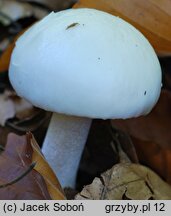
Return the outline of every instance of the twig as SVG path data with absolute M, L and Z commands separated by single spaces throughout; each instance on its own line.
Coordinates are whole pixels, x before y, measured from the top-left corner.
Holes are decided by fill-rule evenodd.
M 24 173 L 23 173 L 18 177 L 10 182 L 9 182 L 5 184 L 0 185 L 0 188 L 4 188 L 8 186 L 10 186 L 16 183 L 23 178 L 31 171 L 33 171 L 31 170 L 35 167 L 36 163 L 37 162 L 33 162 Z

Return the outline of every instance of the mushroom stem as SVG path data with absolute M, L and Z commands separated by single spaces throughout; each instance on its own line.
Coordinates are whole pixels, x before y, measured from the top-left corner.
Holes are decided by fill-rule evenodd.
M 53 113 L 49 126 L 45 139 L 43 144 L 42 151 L 45 157 L 57 176 L 63 188 L 64 187 L 75 187 L 76 177 L 79 164 L 81 157 L 87 138 L 90 126 L 92 120 L 88 118 L 69 116 L 61 114 Z

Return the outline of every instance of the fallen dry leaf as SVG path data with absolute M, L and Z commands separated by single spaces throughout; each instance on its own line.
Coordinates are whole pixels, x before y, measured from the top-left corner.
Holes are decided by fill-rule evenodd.
M 19 119 L 23 119 L 28 117 L 30 114 L 34 112 L 34 110 L 33 105 L 28 102 L 27 101 L 23 99 L 18 97 L 14 92 L 6 90 L 3 94 L 0 94 L 0 105 L 1 103 L 0 110 L 0 125 L 3 126 L 4 126 L 7 120 L 14 117 L 15 116 Z
M 0 73 L 8 70 L 11 56 L 13 48 L 14 48 L 15 44 L 15 42 L 11 42 L 13 43 L 9 44 L 7 48 L 4 52 L 0 57 Z
M 125 120 L 112 120 L 113 127 L 118 128 L 124 131 L 130 135 L 136 149 L 138 157 L 141 163 L 146 165 L 151 168 L 161 176 L 169 183 L 171 183 L 171 132 L 170 134 L 171 126 L 171 93 L 166 90 L 162 90 L 160 98 L 157 104 L 154 108 L 151 113 L 146 116 L 142 117 L 129 119 Z
M 76 0 L 56 0 L 58 1 L 50 0 L 32 0 L 32 2 L 37 2 L 42 4 L 53 10 L 59 11 L 57 10 L 63 10 L 69 8 L 76 2 L 78 1 Z M 22 0 L 20 1 L 26 2 L 30 1 L 28 0 Z
M 0 94 L 0 125 L 3 126 L 5 125 L 6 120 L 15 116 L 15 108 L 13 103 L 8 97 L 7 98 L 5 94 Z
M 36 161 L 37 162 L 35 167 L 34 168 L 36 171 L 42 175 L 46 183 L 48 191 L 52 199 L 64 199 L 64 196 L 63 191 L 59 182 L 51 168 L 47 162 L 42 154 L 40 149 L 39 146 L 31 133 L 28 134 L 30 140 L 30 144 L 31 144 L 33 150 L 32 161 Z
M 33 137 L 30 133 L 25 136 L 18 136 L 13 133 L 9 134 L 7 144 L 4 151 L 0 155 L 0 170 L 1 168 L 0 177 L 0 199 L 23 199 L 65 199 L 61 188 L 57 179 L 47 163 L 44 159 L 43 155 L 41 154 L 37 144 Z M 33 162 L 36 164 L 34 168 L 20 179 L 16 181 L 16 178 L 20 177 L 25 171 L 29 169 Z M 15 179 L 15 183 L 9 185 L 4 187 L 1 186 L 10 182 L 14 181 Z M 42 170 L 45 168 L 46 172 Z
M 125 199 L 134 200 L 145 200 L 154 199 L 156 200 L 171 199 L 171 186 L 165 182 L 156 174 L 153 171 L 146 167 L 138 164 L 134 164 L 126 160 L 122 151 L 121 155 L 123 155 L 123 159 L 120 163 L 115 165 L 109 170 L 102 174 L 100 178 L 95 178 L 92 184 L 85 186 L 83 190 L 78 194 L 76 195 L 75 199 L 79 200 L 83 199 L 98 200 L 121 200 Z
M 6 94 L 4 95 L 13 102 L 15 109 L 15 116 L 19 119 L 23 119 L 29 117 L 32 112 L 33 114 L 34 110 L 33 105 L 29 102 L 24 99 L 19 97 L 20 96 L 17 96 L 15 92 L 11 91 L 7 90 L 9 91 L 6 90 L 4 94 Z
M 85 7 L 98 9 L 112 14 L 120 17 L 124 19 L 133 25 L 143 33 L 148 39 L 159 54 L 164 55 L 171 55 L 171 9 L 170 11 L 171 5 L 171 0 L 148 0 L 144 1 L 136 0 L 107 0 L 109 1 L 103 0 L 81 0 L 73 6 L 76 8 L 81 8 Z

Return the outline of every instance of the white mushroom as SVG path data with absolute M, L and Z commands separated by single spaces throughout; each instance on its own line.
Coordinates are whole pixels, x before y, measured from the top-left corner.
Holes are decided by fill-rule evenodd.
M 98 10 L 90 9 L 70 9 L 56 13 L 52 13 L 36 24 L 32 27 L 18 39 L 12 55 L 9 72 L 10 81 L 17 93 L 38 107 L 53 112 L 53 115 L 46 136 L 43 146 L 43 152 L 45 156 L 57 175 L 63 187 L 68 186 L 74 186 L 78 167 L 82 152 L 84 147 L 92 118 L 108 119 L 125 118 L 135 117 L 149 113 L 159 98 L 161 87 L 161 70 L 159 62 L 153 49 L 145 37 L 131 25 L 119 18 Z

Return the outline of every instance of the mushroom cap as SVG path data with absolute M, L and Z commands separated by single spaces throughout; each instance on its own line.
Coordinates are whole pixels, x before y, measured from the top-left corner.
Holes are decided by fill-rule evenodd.
M 26 99 L 36 106 L 52 112 L 64 113 L 70 115 L 107 119 L 115 118 L 126 118 L 135 117 L 149 113 L 158 100 L 161 89 L 161 68 L 157 57 L 153 49 L 147 40 L 141 33 L 128 23 L 119 18 L 104 12 L 92 9 L 71 9 L 55 13 L 53 12 L 37 23 L 24 33 L 17 41 L 11 59 L 9 71 L 9 77 L 12 85 L 18 94 Z

